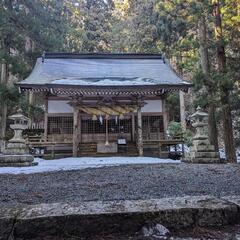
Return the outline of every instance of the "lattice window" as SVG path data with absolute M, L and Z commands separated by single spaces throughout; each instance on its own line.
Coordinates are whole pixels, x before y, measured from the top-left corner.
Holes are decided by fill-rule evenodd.
M 73 132 L 73 117 L 69 116 L 49 116 L 48 119 L 48 134 L 72 134 Z
M 131 118 L 126 118 L 124 119 L 113 119 L 109 120 L 108 127 L 109 133 L 131 133 L 132 126 L 132 122 Z
M 164 134 L 164 130 L 163 117 L 162 115 L 158 116 L 142 116 L 142 124 L 143 138 L 147 140 L 153 140 L 162 139 Z M 135 122 L 136 130 L 137 132 L 137 118 L 135 118 Z
M 94 121 L 96 120 L 86 119 L 82 119 L 81 124 L 82 129 L 81 130 L 83 134 L 89 134 L 100 133 L 104 133 L 106 132 L 105 128 L 106 129 L 105 121 L 103 119 L 102 125 L 101 122 L 98 120 Z

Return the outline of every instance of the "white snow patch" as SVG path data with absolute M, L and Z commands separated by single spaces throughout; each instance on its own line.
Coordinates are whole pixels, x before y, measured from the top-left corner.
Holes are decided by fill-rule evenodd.
M 147 164 L 170 163 L 181 163 L 181 161 L 179 160 L 164 159 L 147 157 L 84 157 L 80 158 L 66 158 L 54 160 L 46 160 L 38 158 L 35 158 L 34 162 L 38 162 L 38 166 L 24 167 L 0 167 L 0 174 L 28 174 L 44 172 L 60 171 L 75 170 L 90 168 L 95 168 L 111 166 L 117 166 L 129 164 Z
M 226 157 L 225 150 L 221 148 L 220 150 L 219 148 L 220 158 L 226 160 Z M 237 149 L 236 152 L 237 162 L 240 163 L 240 149 Z
M 138 78 L 137 78 L 130 80 L 125 80 L 107 79 L 103 79 L 96 81 L 92 81 L 84 79 L 73 79 L 69 78 L 67 79 L 60 79 L 52 81 L 51 83 L 56 84 L 72 85 L 87 86 L 122 86 L 141 85 L 154 85 L 157 83 L 154 83 L 152 79 Z

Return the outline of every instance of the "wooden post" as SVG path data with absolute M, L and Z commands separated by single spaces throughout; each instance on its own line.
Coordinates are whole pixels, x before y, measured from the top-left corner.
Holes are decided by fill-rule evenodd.
M 139 156 L 143 156 L 143 143 L 142 128 L 142 117 L 141 108 L 139 105 L 137 112 L 137 121 L 138 125 L 137 123 L 138 133 L 138 150 Z
M 44 141 L 47 142 L 48 138 L 48 99 L 46 95 L 45 102 L 45 106 L 44 121 Z
M 34 96 L 33 92 L 29 92 L 28 97 L 29 104 L 31 107 L 34 103 Z M 32 115 L 29 120 L 29 126 L 32 130 L 33 125 L 32 127 L 33 123 L 33 120 Z M 30 109 L 31 109 L 29 106 L 29 112 L 30 114 Z
M 180 111 L 181 125 L 183 130 L 185 131 L 186 129 L 186 125 L 185 110 L 185 104 L 184 97 L 184 93 L 183 91 L 179 91 L 180 103 Z
M 135 117 L 134 112 L 131 116 L 132 120 L 132 142 L 136 141 L 135 140 Z
M 163 120 L 164 130 L 164 137 L 165 139 L 167 128 L 168 130 L 168 115 L 166 106 L 166 102 L 164 98 L 162 101 Z
M 161 159 L 162 155 L 162 149 L 160 141 L 158 144 L 159 156 Z
M 79 138 L 79 128 L 80 126 L 79 121 L 80 123 L 79 118 L 79 109 L 75 107 L 74 106 L 73 122 L 73 157 L 77 157 L 78 156 L 78 152 Z
M 78 140 L 80 144 L 82 141 L 82 117 L 79 111 L 79 123 L 78 136 Z
M 106 122 L 106 138 L 105 145 L 109 145 L 109 139 L 108 126 L 108 121 L 109 117 L 107 114 L 105 118 Z

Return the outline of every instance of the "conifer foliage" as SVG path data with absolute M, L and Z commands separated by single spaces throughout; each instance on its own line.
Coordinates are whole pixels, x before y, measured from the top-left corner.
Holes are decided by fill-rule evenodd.
M 235 0 L 0 0 L 0 51 L 1 77 L 0 98 L 1 102 L 5 101 L 3 96 L 8 96 L 12 101 L 19 102 L 19 97 L 12 98 L 11 91 L 12 82 L 23 79 L 29 74 L 36 58 L 44 51 L 95 52 L 140 52 L 155 53 L 162 52 L 170 61 L 181 76 L 194 83 L 194 105 L 201 104 L 209 113 L 210 140 L 216 149 L 224 142 L 228 160 L 235 163 L 235 142 L 239 143 L 238 134 L 233 135 L 233 131 L 239 132 L 240 113 L 239 106 L 240 62 L 240 2 Z M 1 110 L 1 125 L 0 138 L 4 136 L 7 112 L 6 103 Z

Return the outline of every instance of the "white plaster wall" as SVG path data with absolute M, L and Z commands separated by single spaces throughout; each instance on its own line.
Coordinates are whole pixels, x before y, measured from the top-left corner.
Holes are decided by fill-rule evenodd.
M 49 100 L 48 103 L 48 113 L 73 113 L 73 109 L 68 103 L 68 101 L 66 101 L 60 100 L 62 101 L 54 100 Z M 142 112 L 145 113 L 162 113 L 162 100 L 145 100 L 146 104 L 143 108 L 142 106 Z
M 48 113 L 73 113 L 73 108 L 67 103 L 70 101 L 66 101 L 60 100 L 62 101 L 53 100 L 49 100 L 48 103 Z
M 162 113 L 162 108 L 163 110 L 162 104 L 162 100 L 147 100 L 144 102 L 148 103 L 143 107 L 142 108 L 142 112 L 145 113 Z

